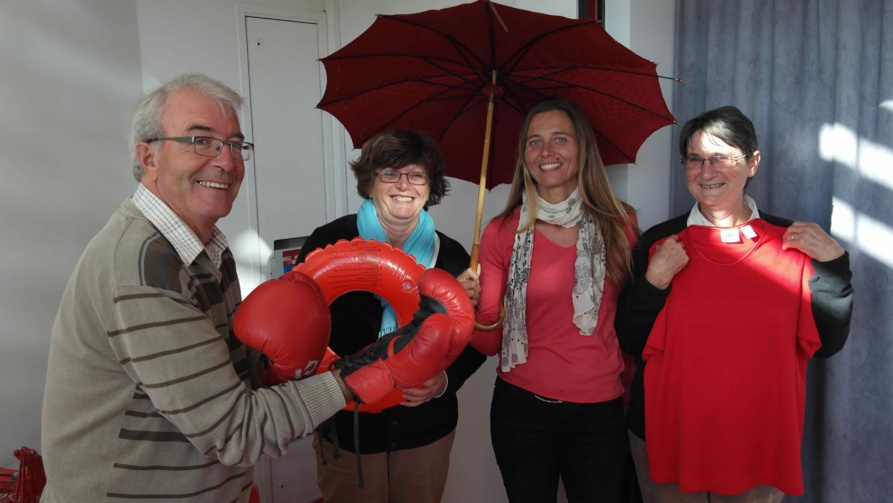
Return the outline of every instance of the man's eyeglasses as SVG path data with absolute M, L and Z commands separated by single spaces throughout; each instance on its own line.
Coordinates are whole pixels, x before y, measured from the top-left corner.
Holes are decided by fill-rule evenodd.
M 240 141 L 226 141 L 207 136 L 186 136 L 182 137 L 160 137 L 143 140 L 147 143 L 159 141 L 174 141 L 180 143 L 191 143 L 196 154 L 207 157 L 218 157 L 223 150 L 223 145 L 228 145 L 233 159 L 245 161 L 250 160 L 254 147 L 252 143 Z
M 736 162 L 741 159 L 749 156 L 749 154 L 742 154 L 737 156 L 717 155 L 708 158 L 704 158 L 694 155 L 687 156 L 682 158 L 681 162 L 687 170 L 699 170 L 702 168 L 705 161 L 709 163 L 711 167 L 718 169 L 730 168 Z
M 410 184 L 415 185 L 424 185 L 428 183 L 428 177 L 427 173 L 421 172 L 400 173 L 391 169 L 383 169 L 376 174 L 382 182 L 389 183 L 397 183 L 402 176 L 406 176 Z

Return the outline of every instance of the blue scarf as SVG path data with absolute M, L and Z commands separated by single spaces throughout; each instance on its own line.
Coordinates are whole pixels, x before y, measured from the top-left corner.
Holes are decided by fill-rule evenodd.
M 438 238 L 435 231 L 433 220 L 426 211 L 422 211 L 415 229 L 402 246 L 402 250 L 413 257 L 420 264 L 427 268 L 434 267 L 438 245 Z M 390 243 L 390 239 L 381 225 L 377 216 L 377 212 L 371 199 L 366 199 L 357 212 L 357 225 L 360 237 L 367 240 L 371 239 L 381 242 Z M 379 337 L 398 329 L 396 315 L 393 309 L 384 298 L 378 297 L 384 309 Z

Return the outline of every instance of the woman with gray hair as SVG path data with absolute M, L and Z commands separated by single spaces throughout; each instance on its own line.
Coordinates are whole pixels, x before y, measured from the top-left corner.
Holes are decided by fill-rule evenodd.
M 688 187 L 696 202 L 691 211 L 650 228 L 640 238 L 633 253 L 633 274 L 619 301 L 616 328 L 622 349 L 637 358 L 628 419 L 630 444 L 645 502 L 780 502 L 785 494 L 799 495 L 803 493 L 800 453 L 804 416 L 806 361 L 813 356 L 826 358 L 841 350 L 847 338 L 852 310 L 852 288 L 848 253 L 816 223 L 794 222 L 764 213 L 744 191 L 749 181 L 757 173 L 761 159 L 755 128 L 750 120 L 736 107 L 723 107 L 700 114 L 682 127 L 679 149 Z

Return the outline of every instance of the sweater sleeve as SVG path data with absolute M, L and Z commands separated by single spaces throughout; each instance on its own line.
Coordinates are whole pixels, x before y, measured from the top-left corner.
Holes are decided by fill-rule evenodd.
M 813 273 L 809 281 L 809 285 L 812 298 L 811 303 L 815 323 L 822 346 L 812 355 L 821 358 L 828 358 L 841 350 L 848 339 L 853 310 L 853 300 L 852 273 L 850 267 L 849 253 L 845 252 L 841 257 L 825 262 L 810 260 Z M 760 216 L 769 223 L 782 227 L 788 227 L 794 222 L 761 211 Z
M 445 370 L 448 380 L 448 384 L 445 393 L 455 394 L 469 377 L 474 374 L 486 359 L 486 356 L 468 344 L 452 364 Z M 442 268 L 455 277 L 461 274 L 469 266 L 470 258 L 463 245 L 439 232 L 441 240 L 441 249 L 436 266 Z
M 633 250 L 632 256 L 633 262 L 630 277 L 618 298 L 618 306 L 615 321 L 615 328 L 621 349 L 628 354 L 635 356 L 641 356 L 654 323 L 659 313 L 663 308 L 672 287 L 662 290 L 655 287 L 645 279 L 645 273 L 648 265 L 650 248 L 653 244 L 646 233 L 641 236 Z
M 500 306 L 505 296 L 506 282 L 508 271 L 508 265 L 505 259 L 505 240 L 511 238 L 511 232 L 502 230 L 503 218 L 497 218 L 490 222 L 483 233 L 480 250 L 480 262 L 481 272 L 480 276 L 481 292 L 477 308 L 477 319 L 486 325 L 498 320 Z M 502 344 L 502 325 L 492 331 L 486 331 L 476 330 L 469 344 L 485 355 L 494 356 L 500 351 Z M 511 240 L 508 245 L 510 257 Z M 508 238 L 502 235 L 508 233 Z
M 145 285 L 117 287 L 108 332 L 114 354 L 137 387 L 137 393 L 145 393 L 158 414 L 169 420 L 198 451 L 217 458 L 225 465 L 251 466 L 257 463 L 262 455 L 280 456 L 287 452 L 289 442 L 312 432 L 318 424 L 344 406 L 343 394 L 330 373 L 299 383 L 290 382 L 279 386 L 253 391 L 239 373 L 247 373 L 246 360 L 242 358 L 237 341 L 225 339 L 188 295 Z
M 821 348 L 813 355 L 822 358 L 828 358 L 841 350 L 848 339 L 853 311 L 853 300 L 852 273 L 850 268 L 848 251 L 838 258 L 827 262 L 810 261 L 815 271 L 809 282 L 812 295 L 812 304 L 813 314 L 821 342 Z

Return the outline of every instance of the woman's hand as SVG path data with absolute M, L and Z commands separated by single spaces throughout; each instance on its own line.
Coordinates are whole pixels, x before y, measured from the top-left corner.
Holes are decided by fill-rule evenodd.
M 783 249 L 795 248 L 801 251 L 810 257 L 820 262 L 827 262 L 840 257 L 845 253 L 844 249 L 816 223 L 796 221 L 786 231 L 783 237 Z
M 660 245 L 656 246 L 655 251 L 649 262 L 645 276 L 646 280 L 658 289 L 663 290 L 669 287 L 675 275 L 687 265 L 689 258 L 685 250 L 684 245 L 676 235 L 671 235 L 663 241 Z
M 459 275 L 457 279 L 466 291 L 474 307 L 477 306 L 480 296 L 481 290 L 479 278 L 480 264 L 478 264 L 477 271 L 468 268 Z
M 403 389 L 403 397 L 404 401 L 401 405 L 409 407 L 414 407 L 429 401 L 445 392 L 448 383 L 445 371 L 441 371 L 439 374 L 425 382 L 418 387 L 409 388 Z

